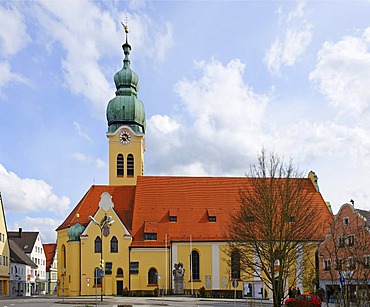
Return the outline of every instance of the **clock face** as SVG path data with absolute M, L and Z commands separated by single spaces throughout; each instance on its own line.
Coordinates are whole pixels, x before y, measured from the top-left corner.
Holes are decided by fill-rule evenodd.
M 130 133 L 127 131 L 122 131 L 120 134 L 120 142 L 123 144 L 128 144 L 130 142 L 131 138 Z

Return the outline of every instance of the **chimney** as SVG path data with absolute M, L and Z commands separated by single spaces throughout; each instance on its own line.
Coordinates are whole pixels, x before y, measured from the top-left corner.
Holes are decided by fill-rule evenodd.
M 22 228 L 19 228 L 19 235 L 18 235 L 20 239 L 22 236 Z

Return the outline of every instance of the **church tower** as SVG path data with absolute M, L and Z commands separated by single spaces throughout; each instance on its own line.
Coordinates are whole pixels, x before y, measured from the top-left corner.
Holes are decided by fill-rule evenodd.
M 142 102 L 138 99 L 137 94 L 139 88 L 137 74 L 131 70 L 129 58 L 131 47 L 128 43 L 128 27 L 124 25 L 126 36 L 126 43 L 122 46 L 124 53 L 123 68 L 115 74 L 114 79 L 116 87 L 116 97 L 109 101 L 106 112 L 108 124 L 108 130 L 106 134 L 109 142 L 109 185 L 135 185 L 137 180 L 137 176 L 143 175 L 144 169 L 145 133 L 146 124 L 144 107 Z

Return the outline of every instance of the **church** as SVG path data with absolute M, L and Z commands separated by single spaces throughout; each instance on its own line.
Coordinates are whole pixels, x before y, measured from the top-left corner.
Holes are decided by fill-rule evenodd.
M 165 293 L 192 294 L 202 288 L 209 290 L 222 290 L 233 289 L 230 263 L 234 262 L 225 250 L 227 246 L 225 231 L 229 219 L 240 207 L 239 190 L 248 186 L 249 177 L 192 177 L 170 176 L 144 176 L 145 135 L 146 129 L 144 104 L 138 99 L 138 76 L 130 67 L 130 47 L 127 37 L 128 30 L 126 26 L 126 41 L 123 45 L 124 57 L 122 69 L 115 74 L 116 95 L 107 105 L 106 113 L 108 126 L 106 134 L 109 148 L 109 185 L 92 185 L 57 230 L 58 276 L 58 295 L 72 296 L 93 295 L 121 295 L 126 291 L 163 289 Z M 236 272 L 238 281 L 237 289 L 242 290 L 245 297 L 272 297 L 272 294 L 262 279 L 254 277 L 244 281 L 242 272 Z M 312 201 L 321 213 L 319 224 L 332 219 L 332 214 L 330 209 L 320 193 L 314 176 L 311 172 L 309 177 L 300 179 L 305 182 L 305 186 L 312 194 Z M 309 288 L 302 277 L 298 286 L 304 291 Z

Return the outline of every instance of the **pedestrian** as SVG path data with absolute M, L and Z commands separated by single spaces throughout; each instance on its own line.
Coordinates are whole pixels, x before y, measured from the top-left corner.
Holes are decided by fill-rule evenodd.
M 288 294 L 289 298 L 292 298 L 293 296 L 293 292 L 291 287 L 289 287 Z
M 298 297 L 301 293 L 299 287 L 297 287 L 297 295 Z

